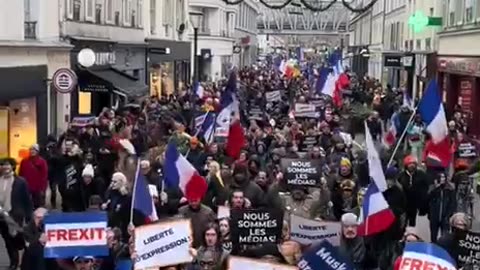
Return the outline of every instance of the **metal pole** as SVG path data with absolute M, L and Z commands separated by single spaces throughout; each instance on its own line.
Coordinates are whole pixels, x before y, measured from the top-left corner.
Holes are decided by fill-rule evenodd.
M 387 165 L 387 168 L 390 167 L 394 160 L 396 154 L 403 140 L 406 135 L 408 130 L 416 115 L 416 114 L 418 107 L 415 107 L 399 139 L 397 142 L 393 152 L 389 161 Z
M 194 50 L 193 48 L 194 54 L 193 58 L 194 64 L 193 82 L 198 82 L 199 80 L 199 72 L 198 53 L 198 28 L 196 27 L 192 30 L 194 30 Z

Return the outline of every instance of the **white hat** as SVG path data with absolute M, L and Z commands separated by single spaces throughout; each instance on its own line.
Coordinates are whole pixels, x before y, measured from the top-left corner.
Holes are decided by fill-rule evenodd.
M 347 226 L 353 226 L 358 225 L 358 219 L 357 215 L 356 215 L 352 213 L 346 213 L 342 215 L 341 220 L 341 224 Z
M 89 176 L 93 178 L 94 176 L 94 169 L 92 165 L 91 164 L 87 164 L 83 170 L 82 173 L 82 177 Z
M 158 199 L 159 195 L 158 191 L 157 186 L 153 185 L 149 184 L 151 185 L 148 185 L 150 195 L 153 197 L 157 197 Z

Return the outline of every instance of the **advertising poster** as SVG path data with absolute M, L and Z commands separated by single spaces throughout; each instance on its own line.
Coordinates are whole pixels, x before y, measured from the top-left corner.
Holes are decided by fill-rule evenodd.
M 29 149 L 33 144 L 37 143 L 37 124 L 36 101 L 36 97 L 21 99 L 11 101 L 9 105 L 10 109 L 9 126 L 10 131 L 9 138 L 9 151 L 10 157 L 14 158 L 18 162 L 29 155 Z

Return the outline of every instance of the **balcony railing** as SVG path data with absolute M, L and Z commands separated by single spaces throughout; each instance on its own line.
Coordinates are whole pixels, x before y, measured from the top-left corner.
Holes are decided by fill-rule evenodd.
M 33 21 L 29 22 L 24 22 L 24 33 L 25 39 L 36 39 L 36 26 L 37 22 L 36 21 Z

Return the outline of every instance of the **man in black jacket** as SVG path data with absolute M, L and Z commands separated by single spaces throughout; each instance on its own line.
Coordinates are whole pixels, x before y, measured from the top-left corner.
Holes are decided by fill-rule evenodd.
M 26 181 L 22 178 L 15 175 L 14 172 L 16 163 L 13 159 L 8 158 L 0 160 L 0 206 L 19 226 L 23 226 L 25 220 L 28 223 L 32 216 L 33 206 L 27 186 Z M 18 252 L 19 248 L 17 244 L 16 237 L 17 233 L 12 231 L 12 226 L 9 226 L 5 220 L 0 220 L 0 233 L 3 237 L 10 260 L 10 269 L 17 269 L 19 262 L 19 256 Z

